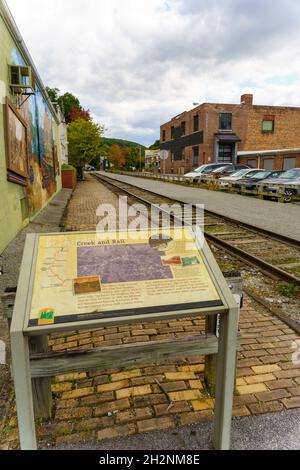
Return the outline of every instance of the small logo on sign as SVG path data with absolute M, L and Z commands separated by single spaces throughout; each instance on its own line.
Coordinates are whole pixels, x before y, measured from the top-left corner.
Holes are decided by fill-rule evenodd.
M 47 308 L 48 309 L 44 309 L 39 312 L 38 323 L 40 325 L 45 325 L 54 324 L 54 320 L 55 314 L 53 309 Z

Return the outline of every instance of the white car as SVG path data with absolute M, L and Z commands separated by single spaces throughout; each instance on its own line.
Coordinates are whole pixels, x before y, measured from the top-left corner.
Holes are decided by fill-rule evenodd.
M 242 169 L 233 174 L 229 176 L 220 178 L 219 180 L 222 187 L 226 187 L 230 185 L 231 183 L 239 180 L 246 177 L 251 177 L 255 175 L 258 172 L 264 170 L 249 168 L 247 169 Z
M 196 179 L 202 176 L 202 177 L 207 175 L 218 168 L 220 168 L 224 166 L 224 163 L 217 163 L 213 164 L 206 164 L 202 165 L 194 170 L 184 175 L 184 177 L 189 178 L 194 178 Z

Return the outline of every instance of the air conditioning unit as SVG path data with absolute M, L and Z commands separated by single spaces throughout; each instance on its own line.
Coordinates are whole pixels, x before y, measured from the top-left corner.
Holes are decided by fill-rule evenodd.
M 14 93 L 15 94 L 20 94 L 29 95 L 34 94 L 35 87 L 34 80 L 31 67 L 26 66 L 9 65 L 10 79 L 10 86 Z

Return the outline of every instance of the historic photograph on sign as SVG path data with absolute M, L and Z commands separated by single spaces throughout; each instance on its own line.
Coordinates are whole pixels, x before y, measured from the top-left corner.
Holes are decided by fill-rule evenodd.
M 99 292 L 101 289 L 99 276 L 89 276 L 91 277 L 87 277 L 74 279 L 73 288 L 74 286 L 74 293 L 75 295 Z
M 7 170 L 16 173 L 16 174 L 25 178 L 28 176 L 28 159 L 27 136 L 27 128 L 25 122 L 19 114 L 8 101 L 5 109 L 7 109 L 6 118 L 6 128 L 7 150 Z

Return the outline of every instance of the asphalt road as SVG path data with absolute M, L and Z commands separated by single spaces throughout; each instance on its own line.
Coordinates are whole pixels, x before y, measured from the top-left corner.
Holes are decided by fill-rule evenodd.
M 210 210 L 221 215 L 227 216 L 239 221 L 253 225 L 300 241 L 300 209 L 299 205 L 293 204 L 286 204 L 244 196 L 240 195 L 178 185 L 157 180 L 153 180 L 145 178 L 108 173 L 99 172 L 114 179 L 138 186 L 138 187 L 151 190 L 169 198 L 175 198 L 180 201 L 193 204 L 203 204 L 206 210 Z
M 242 417 L 234 418 L 232 424 L 232 449 L 237 450 L 300 450 L 300 408 L 286 411 L 246 417 Z M 84 442 L 78 445 L 56 447 L 55 450 L 60 449 L 105 450 L 178 450 L 209 450 L 213 448 L 211 439 L 213 431 L 213 423 L 206 422 L 174 429 L 159 431 L 103 441 L 98 443 Z

